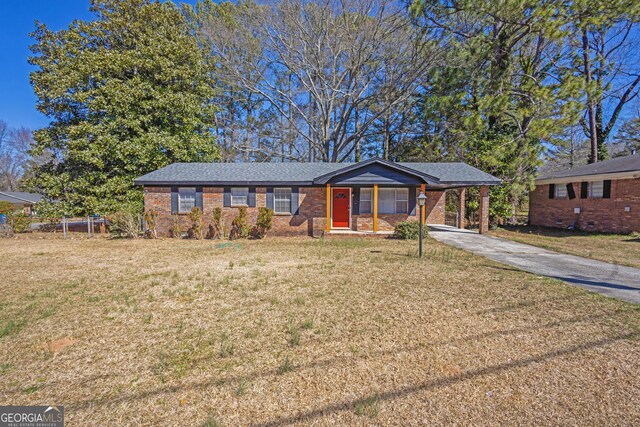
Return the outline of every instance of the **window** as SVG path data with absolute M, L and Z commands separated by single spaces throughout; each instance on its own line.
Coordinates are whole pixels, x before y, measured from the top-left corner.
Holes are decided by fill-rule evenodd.
M 248 206 L 248 197 L 249 191 L 248 187 L 231 187 L 231 206 Z
M 274 212 L 278 214 L 287 214 L 291 212 L 291 188 L 274 188 Z
M 378 193 L 378 213 L 386 214 L 401 213 L 408 213 L 409 188 L 379 188 Z M 360 214 L 369 214 L 373 212 L 373 188 L 360 188 Z
M 603 198 L 604 181 L 594 181 L 589 183 L 589 197 L 592 198 Z
M 179 197 L 179 208 L 178 213 L 187 213 L 191 212 L 192 208 L 195 207 L 196 193 L 196 189 L 192 187 L 183 187 L 178 189 Z
M 380 188 L 378 196 L 378 212 L 383 214 L 404 213 L 408 213 L 408 189 L 404 188 Z
M 555 187 L 555 198 L 567 198 L 567 191 L 566 184 L 556 184 Z
M 368 214 L 372 213 L 372 196 L 373 188 L 361 188 L 360 193 L 360 214 Z
M 396 191 L 396 213 L 408 213 L 408 188 L 397 188 Z

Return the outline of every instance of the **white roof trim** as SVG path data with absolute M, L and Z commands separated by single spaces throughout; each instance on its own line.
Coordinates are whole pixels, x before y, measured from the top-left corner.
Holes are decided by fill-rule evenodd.
M 609 180 L 632 179 L 640 179 L 640 170 L 636 171 L 632 171 L 611 173 L 583 175 L 555 178 L 536 179 L 535 182 L 536 185 L 569 183 L 575 182 L 592 181 Z
M 31 204 L 35 204 L 36 202 L 11 194 L 10 194 L 0 191 L 0 195 L 18 200 L 22 202 L 28 203 Z

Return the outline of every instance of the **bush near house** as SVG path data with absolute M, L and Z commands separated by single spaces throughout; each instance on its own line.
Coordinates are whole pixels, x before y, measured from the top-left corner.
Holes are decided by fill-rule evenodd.
M 237 215 L 232 222 L 231 230 L 229 235 L 229 239 L 232 240 L 243 238 L 247 238 L 249 236 L 251 229 L 248 218 L 248 213 L 246 207 L 240 207 Z
M 396 225 L 393 236 L 396 238 L 405 240 L 418 239 L 420 230 L 420 225 L 418 221 L 409 220 L 400 222 Z M 428 233 L 428 229 L 427 225 L 423 225 L 423 234 L 425 237 Z
M 146 233 L 146 237 L 154 239 L 157 239 L 157 232 L 156 228 L 158 215 L 157 211 L 151 209 L 144 212 L 144 218 L 147 228 Z
M 209 226 L 208 238 L 215 239 L 222 239 L 224 236 L 224 231 L 222 217 L 222 210 L 219 206 L 213 209 L 213 215 L 212 222 Z
M 177 215 L 172 215 L 172 225 L 170 229 L 171 236 L 174 238 L 178 238 L 178 239 L 182 238 L 182 229 L 180 223 L 180 217 Z
M 188 231 L 189 238 L 204 239 L 203 220 L 203 213 L 202 209 L 198 207 L 194 207 L 189 214 L 189 218 L 192 222 L 192 225 Z
M 139 215 L 127 210 L 122 210 L 109 215 L 108 219 L 109 221 L 109 230 L 114 237 L 123 238 L 137 238 L 140 233 L 140 219 Z
M 261 239 L 265 237 L 267 232 L 272 228 L 273 224 L 273 210 L 265 207 L 260 207 L 258 211 L 258 215 L 257 219 L 256 224 L 252 231 L 252 235 L 257 238 Z

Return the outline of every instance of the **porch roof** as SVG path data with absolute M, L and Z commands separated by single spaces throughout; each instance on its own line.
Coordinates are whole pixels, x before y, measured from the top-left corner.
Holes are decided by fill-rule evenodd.
M 432 187 L 445 188 L 485 185 L 499 185 L 501 180 L 464 163 L 423 163 L 391 162 L 378 159 L 371 159 L 366 161 L 355 163 L 174 163 L 138 178 L 133 182 L 137 185 L 153 186 L 182 185 L 200 185 L 227 186 L 250 185 L 254 186 L 287 185 L 306 186 L 321 185 L 331 179 L 354 171 L 375 166 L 392 170 Z M 351 185 L 365 185 L 371 182 L 360 182 L 351 179 Z

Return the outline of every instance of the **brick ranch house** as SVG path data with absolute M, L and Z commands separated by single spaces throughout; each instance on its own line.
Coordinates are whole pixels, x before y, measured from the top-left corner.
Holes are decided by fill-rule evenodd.
M 631 155 L 543 175 L 536 179 L 536 188 L 530 195 L 529 221 L 531 225 L 565 228 L 572 225 L 582 230 L 621 233 L 640 231 L 640 155 Z
M 227 234 L 238 207 L 247 206 L 251 222 L 255 221 L 259 206 L 274 209 L 272 235 L 305 235 L 318 236 L 328 233 L 376 234 L 392 232 L 397 223 L 409 219 L 418 220 L 419 214 L 416 197 L 422 190 L 428 199 L 422 216 L 422 223 L 444 224 L 445 189 L 459 189 L 463 196 L 465 187 L 480 186 L 481 192 L 480 233 L 488 230 L 489 186 L 500 184 L 500 180 L 464 163 L 396 163 L 379 159 L 372 159 L 356 163 L 175 163 L 136 179 L 134 184 L 144 186 L 144 202 L 146 210 L 152 209 L 159 213 L 156 228 L 159 235 L 169 235 L 174 215 L 178 215 L 183 230 L 191 226 L 187 215 L 195 205 L 203 209 L 205 226 L 211 222 L 214 207 L 222 208 L 224 227 Z M 464 197 L 461 197 L 461 211 L 464 212 Z

